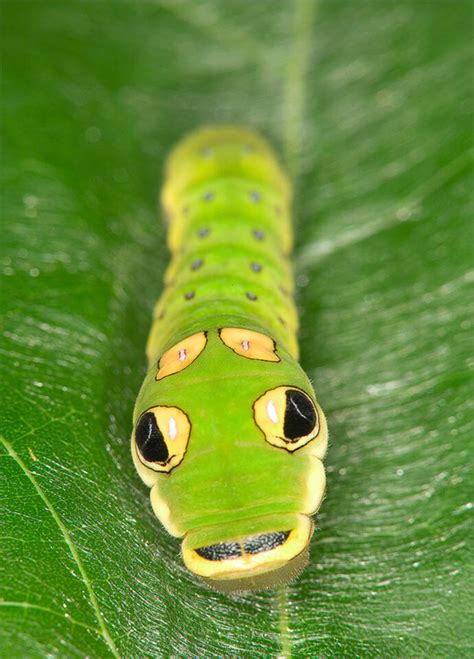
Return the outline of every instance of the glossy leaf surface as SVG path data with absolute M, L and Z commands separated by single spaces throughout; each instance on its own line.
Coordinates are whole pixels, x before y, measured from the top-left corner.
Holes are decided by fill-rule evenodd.
M 2 329 L 1 493 L 0 642 L 2 656 L 265 656 L 291 652 L 295 656 L 473 656 L 473 641 L 468 616 L 473 580 L 467 543 L 472 516 L 472 297 L 471 196 L 472 3 L 345 1 L 305 2 L 78 2 L 7 1 L 2 3 L 3 90 Z M 157 220 L 155 204 L 164 156 L 184 132 L 211 121 L 236 121 L 262 130 L 284 153 L 297 187 L 296 262 L 302 363 L 313 379 L 331 429 L 327 496 L 318 519 L 309 567 L 283 598 L 271 592 L 230 597 L 213 592 L 186 571 L 179 556 L 179 542 L 166 534 L 152 514 L 146 490 L 135 473 L 129 453 L 132 406 L 145 369 L 144 348 L 153 305 L 160 292 L 167 259 L 164 228 Z

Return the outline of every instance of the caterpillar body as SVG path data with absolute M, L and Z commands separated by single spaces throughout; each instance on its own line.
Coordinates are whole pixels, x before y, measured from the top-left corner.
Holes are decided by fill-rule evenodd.
M 233 126 L 202 127 L 177 145 L 168 159 L 161 200 L 168 226 L 168 246 L 172 256 L 165 278 L 165 288 L 155 308 L 147 348 L 149 369 L 135 404 L 131 447 L 134 463 L 143 481 L 151 488 L 152 509 L 170 534 L 182 538 L 182 555 L 186 567 L 222 591 L 267 588 L 291 580 L 306 564 L 313 523 L 310 516 L 318 510 L 325 490 L 324 458 L 328 435 L 325 417 L 317 402 L 312 385 L 298 363 L 297 314 L 293 297 L 294 284 L 289 257 L 292 249 L 291 186 L 268 143 L 250 130 Z

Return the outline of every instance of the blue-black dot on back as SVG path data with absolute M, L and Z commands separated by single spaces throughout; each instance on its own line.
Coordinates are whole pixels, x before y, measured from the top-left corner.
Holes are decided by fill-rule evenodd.
M 261 272 L 262 268 L 262 266 L 260 263 L 256 262 L 252 262 L 250 265 L 251 270 L 256 273 L 257 273 Z
M 207 202 L 213 200 L 215 195 L 214 194 L 212 191 L 207 191 L 203 194 L 202 199 Z
M 249 194 L 250 200 L 254 202 L 255 203 L 257 203 L 261 201 L 261 193 L 256 190 L 251 190 Z
M 247 292 L 246 295 L 249 300 L 253 301 L 257 300 L 257 295 L 251 292 Z
M 198 270 L 204 264 L 204 260 L 201 258 L 197 258 L 191 265 L 191 270 L 196 271 L 194 270 Z
M 254 229 L 252 233 L 253 233 L 254 238 L 259 241 L 263 241 L 265 236 L 264 233 L 264 232 L 259 229 Z
M 189 291 L 185 293 L 184 297 L 186 300 L 190 300 L 194 298 L 195 294 L 195 292 L 193 291 Z
M 197 232 L 198 237 L 203 238 L 207 237 L 209 235 L 210 231 L 210 229 L 206 227 L 201 227 Z

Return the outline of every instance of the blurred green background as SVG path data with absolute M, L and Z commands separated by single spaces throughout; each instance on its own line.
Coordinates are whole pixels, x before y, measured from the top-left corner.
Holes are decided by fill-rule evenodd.
M 290 650 L 294 656 L 473 656 L 474 644 L 469 618 L 474 577 L 468 542 L 473 512 L 472 305 L 472 34 L 473 4 L 468 0 L 209 1 L 169 0 L 115 2 L 2 0 L 2 301 L 1 466 L 0 649 L 4 657 L 272 656 Z M 303 366 L 314 380 L 331 427 L 327 497 L 318 518 L 310 565 L 288 591 L 288 623 L 272 591 L 231 597 L 214 593 L 183 568 L 178 541 L 167 535 L 151 512 L 147 491 L 135 473 L 129 454 L 132 406 L 145 370 L 144 347 L 154 302 L 160 293 L 167 259 L 164 228 L 157 218 L 156 200 L 165 154 L 183 133 L 209 121 L 237 121 L 263 131 L 283 154 L 296 186 L 296 262 Z

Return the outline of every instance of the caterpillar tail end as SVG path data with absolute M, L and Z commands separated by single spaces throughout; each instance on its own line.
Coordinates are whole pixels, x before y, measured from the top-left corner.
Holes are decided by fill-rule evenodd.
M 237 125 L 224 124 L 204 126 L 184 137 L 171 152 L 165 165 L 165 180 L 161 194 L 161 203 L 168 218 L 172 217 L 172 212 L 176 207 L 179 199 L 185 190 L 204 181 L 224 176 L 233 176 L 247 178 L 276 187 L 282 191 L 284 200 L 289 204 L 291 203 L 292 191 L 288 178 L 278 161 L 275 153 L 267 141 L 254 131 Z

